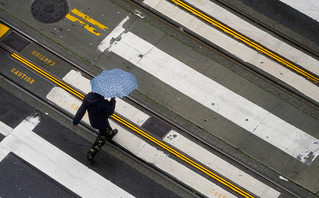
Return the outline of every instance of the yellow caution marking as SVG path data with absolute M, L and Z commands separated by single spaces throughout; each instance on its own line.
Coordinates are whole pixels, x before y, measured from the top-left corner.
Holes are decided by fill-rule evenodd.
M 253 196 L 238 187 L 226 180 L 220 177 L 208 169 L 202 166 L 169 146 L 157 139 L 142 130 L 124 119 L 115 114 L 110 117 L 112 118 L 130 129 L 140 135 L 174 155 L 188 164 L 199 170 L 212 178 L 216 181 L 222 184 L 235 192 L 236 192 L 244 197 L 249 198 L 253 198 Z M 11 56 L 22 63 L 26 65 L 33 70 L 50 80 L 62 88 L 76 96 L 83 101 L 84 95 L 74 89 L 61 81 L 50 74 L 41 69 L 15 53 L 12 53 Z M 78 108 L 77 106 L 73 108 Z
M 32 53 L 31 53 L 32 55 L 48 65 L 53 66 L 57 63 L 51 59 L 50 59 L 41 53 L 35 50 L 34 49 Z
M 90 26 L 93 25 L 94 25 L 98 27 L 103 30 L 108 29 L 110 29 L 109 28 L 100 23 L 81 12 L 76 9 L 74 9 L 71 11 L 74 15 L 75 14 L 85 20 L 91 24 L 91 25 L 88 24 L 79 19 L 74 16 L 70 14 L 68 14 L 67 13 L 66 18 L 73 22 L 78 22 L 88 31 L 96 35 L 96 36 L 100 36 L 102 34 L 98 32 L 97 31 L 94 27 Z
M 314 75 L 295 65 L 284 58 L 277 55 L 273 52 L 269 50 L 268 50 L 252 41 L 234 30 L 222 24 L 208 16 L 199 11 L 185 3 L 179 0 L 170 0 L 173 2 L 177 5 L 186 10 L 196 15 L 200 18 L 213 25 L 219 29 L 232 36 L 239 40 L 245 44 L 251 47 L 257 51 L 264 54 L 274 60 L 275 60 L 288 68 L 293 70 L 299 74 L 305 77 L 316 84 L 318 84 L 319 80 L 319 78 Z
M 7 26 L 1 23 L 0 24 L 0 37 L 2 37 L 10 28 Z
M 30 68 L 36 72 L 40 74 L 53 82 L 62 88 L 66 90 L 76 96 L 80 98 L 80 99 L 84 99 L 84 95 L 79 92 L 75 90 L 71 87 L 53 76 L 50 74 L 46 72 L 30 62 L 23 58 L 17 54 L 16 53 L 12 53 L 11 56 L 22 63 Z
M 30 84 L 32 84 L 36 81 L 34 79 L 29 76 L 25 73 L 24 73 L 16 68 L 12 68 L 11 71 L 12 75 L 13 74 L 20 79 Z

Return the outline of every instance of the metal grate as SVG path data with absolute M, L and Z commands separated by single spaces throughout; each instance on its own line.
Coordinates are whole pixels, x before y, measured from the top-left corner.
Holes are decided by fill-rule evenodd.
M 163 138 L 171 129 L 171 127 L 169 125 L 155 117 L 151 117 L 141 126 L 146 129 L 148 129 L 147 130 L 161 138 Z
M 29 43 L 29 42 L 21 37 L 17 34 L 13 32 L 9 34 L 2 42 L 9 46 L 15 50 L 19 52 L 21 52 Z

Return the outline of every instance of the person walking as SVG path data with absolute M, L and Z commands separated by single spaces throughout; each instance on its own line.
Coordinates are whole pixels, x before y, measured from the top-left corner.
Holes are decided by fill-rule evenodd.
M 110 116 L 114 113 L 116 101 L 114 97 L 109 101 L 101 95 L 96 93 L 90 92 L 85 97 L 75 116 L 74 117 L 73 122 L 74 126 L 78 125 L 80 121 L 84 116 L 86 111 L 88 111 L 89 120 L 92 127 L 98 130 L 98 135 L 95 141 L 87 154 L 87 159 L 92 163 L 94 163 L 94 158 L 97 153 L 106 142 L 107 141 L 111 141 L 113 137 L 117 134 L 117 129 L 112 130 L 108 120 L 109 116 Z

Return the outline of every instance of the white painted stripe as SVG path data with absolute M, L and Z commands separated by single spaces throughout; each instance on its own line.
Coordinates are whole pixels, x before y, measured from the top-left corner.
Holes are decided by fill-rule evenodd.
M 90 80 L 82 76 L 81 72 L 73 70 L 71 70 L 61 79 L 63 80 L 71 85 L 76 88 L 80 90 L 86 94 L 90 92 L 91 92 L 92 88 L 91 90 Z
M 309 164 L 319 155 L 319 147 L 318 140 L 260 107 L 212 80 L 169 55 L 142 39 L 129 32 L 125 34 L 122 34 L 122 38 L 108 49 L 122 57 L 133 64 L 149 73 L 165 83 L 169 85 L 210 109 L 216 112 L 257 136 L 273 145 L 292 156 L 303 162 Z
M 180 9 L 176 6 L 167 1 L 157 0 L 144 0 L 143 3 L 144 3 L 175 21 L 199 35 L 239 58 L 258 67 L 268 73 L 285 82 L 307 96 L 318 102 L 319 102 L 319 90 L 317 86 L 303 77 L 291 71 L 285 67 L 245 45 L 235 39 L 231 38 L 218 30 L 200 20 L 193 15 L 186 12 Z M 308 56 L 302 53 L 296 55 L 297 51 L 286 45 L 286 47 L 281 47 L 284 45 L 279 45 L 276 51 L 280 52 L 279 54 L 283 53 L 306 68 L 310 68 L 311 71 L 315 72 L 319 72 L 319 64 L 317 60 L 311 61 L 311 57 L 304 59 L 302 58 Z M 260 41 L 265 40 L 265 42 L 273 43 L 273 38 L 269 35 L 262 38 Z M 276 41 L 274 45 L 278 45 Z M 289 56 L 291 52 L 293 56 Z M 302 64 L 306 62 L 306 66 Z
M 29 116 L 18 125 L 19 128 L 19 125 L 22 125 L 27 129 L 31 131 L 40 123 L 40 118 L 39 116 L 31 115 Z
M 282 2 L 290 6 L 304 14 L 319 22 L 319 5 L 318 0 L 301 0 L 303 1 L 297 0 L 279 0 Z
M 0 144 L 0 148 L 2 147 L 14 153 L 31 164 L 44 173 L 81 197 L 93 198 L 94 197 L 98 198 L 103 197 L 117 197 L 119 198 L 134 197 L 123 190 L 80 163 L 39 136 L 34 133 L 31 128 L 36 126 L 38 117 L 29 117 L 17 126 Z
M 301 65 L 305 68 L 309 70 L 318 75 L 319 75 L 319 62 L 314 58 L 293 47 L 262 30 L 251 24 L 239 17 L 216 4 L 208 0 L 204 1 L 190 0 L 184 0 L 188 3 L 203 11 L 209 15 L 213 17 L 227 25 L 233 29 L 261 44 L 292 61 Z M 197 32 L 199 30 L 193 30 Z
M 279 176 L 279 179 L 286 181 L 290 181 L 289 180 L 282 176 Z
M 0 162 L 11 152 L 6 148 L 2 146 L 1 141 L 0 144 Z
M 150 116 L 131 105 L 118 98 L 116 99 L 116 103 L 115 112 L 116 112 L 120 114 L 134 123 L 139 126 L 141 126 Z M 63 80 L 73 86 L 80 90 L 86 94 L 91 91 L 90 80 L 82 76 L 80 72 L 77 72 L 73 70 L 72 69 L 69 73 L 68 72 L 64 78 L 63 76 Z M 53 94 L 57 96 L 57 93 Z
M 114 140 L 121 145 L 139 157 L 147 162 L 152 164 L 189 186 L 201 193 L 205 196 L 210 197 L 218 197 L 217 194 L 221 197 L 228 197 L 226 198 L 236 197 L 220 187 L 203 177 L 176 161 L 171 158 L 161 150 L 158 150 L 153 146 L 144 141 L 138 137 L 130 133 L 123 134 L 115 136 Z
M 246 189 L 251 192 L 260 197 L 275 198 L 279 197 L 280 193 L 251 176 L 225 161 L 212 153 L 206 149 L 196 144 L 182 135 L 172 129 L 163 139 L 163 140 L 178 149 L 195 159 L 201 163 L 206 165 L 206 166 L 227 178 Z
M 5 136 L 7 136 L 14 130 L 11 127 L 0 121 L 0 133 Z M 1 142 L 0 144 L 0 162 L 7 156 L 10 151 L 1 145 Z
M 125 129 L 115 122 L 110 119 L 110 123 L 112 127 L 118 129 L 118 133 L 113 139 L 116 143 L 120 145 L 147 162 L 153 164 L 157 167 L 164 171 L 208 197 L 214 197 L 213 193 L 217 193 L 216 192 L 229 198 L 235 197 L 235 196 L 203 177 L 183 165 L 172 159 L 166 154 L 135 135 Z M 63 105 L 66 104 L 75 104 L 78 99 L 68 93 L 64 90 L 60 88 L 56 89 L 55 88 L 48 94 L 47 98 L 58 105 L 66 111 L 75 113 L 70 105 Z M 89 122 L 86 118 L 84 121 L 89 125 Z M 63 99 L 62 104 L 60 98 L 59 94 Z
M 4 123 L 0 121 L 0 133 L 4 135 L 5 136 L 9 135 L 13 129 Z
M 46 98 L 59 106 L 68 112 L 72 115 L 75 115 L 78 109 L 82 103 L 82 101 L 77 98 L 74 97 L 69 93 L 65 91 L 61 88 L 59 87 L 55 87 L 47 94 Z M 88 116 L 86 113 L 82 119 L 85 122 L 89 124 L 89 121 Z M 69 99 L 72 97 L 72 100 Z

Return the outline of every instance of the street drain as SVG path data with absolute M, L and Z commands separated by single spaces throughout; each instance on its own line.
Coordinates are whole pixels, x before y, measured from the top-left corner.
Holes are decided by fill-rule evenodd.
M 34 18 L 43 23 L 54 23 L 59 21 L 65 17 L 68 12 L 68 4 L 66 0 L 35 0 L 32 4 L 31 8 L 31 12 Z

